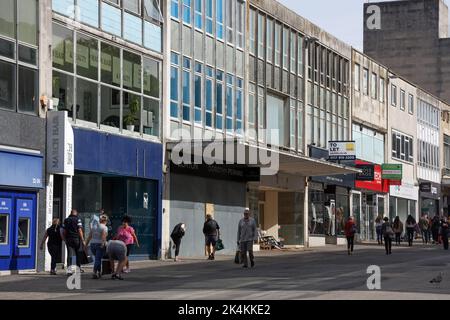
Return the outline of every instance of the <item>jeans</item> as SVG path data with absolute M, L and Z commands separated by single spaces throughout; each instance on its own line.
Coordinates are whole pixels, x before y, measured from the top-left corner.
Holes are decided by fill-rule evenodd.
M 101 244 L 95 243 L 91 243 L 90 245 L 91 251 L 95 258 L 94 263 L 94 267 L 93 269 L 94 273 L 101 272 L 101 267 L 102 259 L 104 255 L 105 251 L 105 247 Z
M 66 244 L 68 252 L 67 261 L 67 265 L 68 267 L 73 265 L 72 257 L 76 257 L 76 265 L 81 268 L 81 263 L 80 265 L 81 257 L 81 253 L 80 249 L 81 245 L 81 242 L 79 238 L 71 238 L 73 239 L 68 238 L 67 240 L 66 238 Z
M 409 246 L 412 246 L 413 241 L 414 237 L 414 233 L 415 229 L 413 228 L 407 228 L 407 232 L 408 242 Z
M 380 227 L 376 227 L 376 229 L 377 239 L 378 243 L 382 243 L 383 241 L 382 232 L 382 228 Z
M 392 238 L 388 236 L 386 237 L 384 237 L 385 243 L 386 254 L 391 254 L 392 246 Z
M 347 245 L 348 251 L 349 249 L 352 253 L 353 252 L 354 244 L 354 236 L 347 236 Z
M 429 230 L 427 229 L 425 230 L 421 230 L 422 232 L 422 237 L 423 243 L 427 244 L 429 241 L 430 236 L 429 235 Z
M 254 261 L 253 248 L 253 241 L 241 241 L 240 244 L 241 254 L 241 258 L 245 266 L 248 266 L 247 253 L 248 250 L 250 261 L 252 262 Z

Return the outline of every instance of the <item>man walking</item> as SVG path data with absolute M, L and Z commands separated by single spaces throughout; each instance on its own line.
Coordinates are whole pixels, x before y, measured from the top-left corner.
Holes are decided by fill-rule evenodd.
M 81 269 L 81 256 L 84 245 L 84 237 L 81 220 L 78 216 L 78 211 L 72 208 L 70 215 L 64 221 L 62 228 L 62 238 L 65 242 L 67 247 L 68 254 L 67 261 L 67 265 L 68 275 L 72 275 L 73 271 L 68 269 L 74 264 L 74 258 L 77 266 Z
M 207 214 L 206 216 L 206 220 L 203 227 L 203 232 L 205 236 L 205 242 L 206 250 L 208 254 L 208 260 L 214 260 L 215 258 L 215 248 L 217 241 L 217 240 L 220 236 L 220 228 L 217 222 L 213 219 L 211 214 Z
M 424 244 L 428 244 L 429 238 L 429 232 L 428 234 L 429 226 L 429 221 L 427 215 L 423 215 L 420 219 L 419 221 L 419 225 L 422 236 L 422 240 Z
M 243 267 L 248 268 L 247 252 L 248 250 L 251 266 L 254 267 L 255 263 L 254 264 L 253 245 L 254 241 L 257 240 L 257 230 L 256 223 L 254 219 L 250 217 L 250 209 L 246 208 L 244 212 L 244 218 L 240 220 L 238 225 L 237 242 L 240 247 L 241 253 L 241 258 L 244 264 Z

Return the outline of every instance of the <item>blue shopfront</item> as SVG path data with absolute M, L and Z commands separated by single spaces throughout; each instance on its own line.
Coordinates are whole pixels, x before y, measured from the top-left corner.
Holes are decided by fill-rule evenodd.
M 132 252 L 132 258 L 156 258 L 160 256 L 161 238 L 162 195 L 162 145 L 156 142 L 126 137 L 97 131 L 74 128 L 75 162 L 75 173 L 72 183 L 72 202 L 73 208 L 77 209 L 87 233 L 93 220 L 97 218 L 101 209 L 110 218 L 109 231 L 109 238 L 114 235 L 121 223 L 121 219 L 126 215 L 132 218 L 132 225 L 136 231 L 140 244 L 139 248 L 135 247 Z
M 0 271 L 21 270 L 36 270 L 36 249 L 38 206 L 38 196 L 39 190 L 43 189 L 43 157 L 39 152 L 12 148 L 0 147 Z

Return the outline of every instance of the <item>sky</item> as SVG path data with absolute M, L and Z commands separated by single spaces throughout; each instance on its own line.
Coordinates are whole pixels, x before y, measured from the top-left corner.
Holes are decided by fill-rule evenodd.
M 287 7 L 343 41 L 362 51 L 363 49 L 363 4 L 366 2 L 380 2 L 384 0 L 377 1 L 359 0 L 277 0 Z

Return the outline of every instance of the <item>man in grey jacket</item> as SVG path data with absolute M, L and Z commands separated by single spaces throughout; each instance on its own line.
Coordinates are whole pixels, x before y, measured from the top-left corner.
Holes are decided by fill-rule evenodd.
M 256 223 L 254 219 L 250 217 L 250 209 L 246 208 L 244 212 L 244 218 L 240 220 L 238 226 L 237 241 L 241 251 L 241 258 L 244 263 L 244 268 L 248 268 L 247 251 L 248 251 L 250 259 L 251 267 L 254 267 L 255 262 L 254 264 L 253 245 L 254 241 L 257 240 L 257 230 Z

